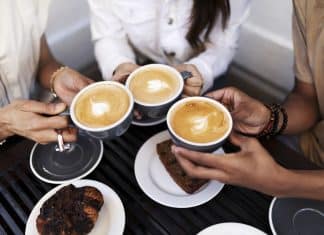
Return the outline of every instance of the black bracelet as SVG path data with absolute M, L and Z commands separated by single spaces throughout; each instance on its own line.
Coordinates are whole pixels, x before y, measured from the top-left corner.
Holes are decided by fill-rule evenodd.
M 288 116 L 286 110 L 282 107 L 280 107 L 280 112 L 281 112 L 283 116 L 283 120 L 282 124 L 280 128 L 276 134 L 277 135 L 278 135 L 282 134 L 285 129 L 286 129 L 288 122 Z

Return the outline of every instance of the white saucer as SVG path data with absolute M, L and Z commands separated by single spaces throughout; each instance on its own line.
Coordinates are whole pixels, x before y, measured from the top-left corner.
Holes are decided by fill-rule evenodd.
M 152 126 L 160 124 L 166 121 L 166 116 L 165 116 L 161 118 L 151 119 L 153 118 L 145 118 L 141 120 L 137 120 L 134 118 L 132 122 L 133 125 L 140 126 Z
M 221 235 L 266 235 L 265 233 L 260 230 L 249 225 L 238 223 L 226 222 L 228 223 L 222 223 L 214 225 L 211 226 L 203 230 L 196 235 L 216 235 L 214 234 Z
M 134 168 L 135 172 L 135 176 L 139 185 L 146 195 L 150 197 L 153 200 L 163 205 L 176 208 L 186 208 L 198 206 L 208 201 L 214 197 L 220 192 L 224 185 L 217 181 L 211 181 L 204 186 L 198 191 L 192 194 L 188 194 L 184 191 L 175 183 L 162 164 L 156 151 L 156 145 L 161 142 L 170 138 L 168 131 L 163 131 L 153 136 L 144 143 L 138 152 L 135 160 L 135 164 Z M 217 153 L 224 153 L 222 149 L 218 149 Z
M 79 180 L 72 183 L 75 187 L 91 186 L 97 188 L 103 195 L 104 199 L 104 203 L 99 213 L 98 219 L 94 227 L 88 235 L 122 235 L 125 225 L 125 211 L 122 203 L 119 197 L 111 188 L 104 184 L 100 182 L 92 180 Z M 34 207 L 27 221 L 25 232 L 25 235 L 33 235 L 38 234 L 36 226 L 36 219 L 40 212 L 40 209 L 44 202 L 57 192 L 61 188 L 68 184 L 63 184 L 65 185 L 60 185 L 54 188 L 42 197 Z

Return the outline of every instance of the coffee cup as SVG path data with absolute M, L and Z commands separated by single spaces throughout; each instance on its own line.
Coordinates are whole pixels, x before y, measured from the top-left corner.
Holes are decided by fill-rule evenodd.
M 112 138 L 122 135 L 129 127 L 132 121 L 134 101 L 131 92 L 124 86 L 118 82 L 110 81 L 103 81 L 94 83 L 82 89 L 74 98 L 71 104 L 70 113 L 71 118 L 74 124 L 82 130 L 86 131 L 90 136 L 101 139 Z
M 192 150 L 202 152 L 213 152 L 221 146 L 230 134 L 232 129 L 233 124 L 231 116 L 226 107 L 217 101 L 206 97 L 189 97 L 181 100 L 172 105 L 167 114 L 167 126 L 172 139 L 175 145 L 183 147 Z
M 126 82 L 126 87 L 132 92 L 134 99 L 135 105 L 135 109 L 139 111 L 143 115 L 150 118 L 160 118 L 166 115 L 168 110 L 175 101 L 179 99 L 182 93 L 184 85 L 183 79 L 180 73 L 175 69 L 169 66 L 160 64 L 149 64 L 141 67 L 132 72 L 128 78 Z

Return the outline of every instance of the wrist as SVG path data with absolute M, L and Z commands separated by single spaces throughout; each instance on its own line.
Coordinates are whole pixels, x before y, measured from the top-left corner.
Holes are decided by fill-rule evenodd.
M 3 107 L 0 111 L 0 142 L 1 142 L 6 139 L 6 138 L 14 135 L 14 132 L 10 130 L 10 122 L 6 115 L 3 115 Z M 7 112 L 6 110 L 5 112 Z
M 273 181 L 275 184 L 274 189 L 272 193 L 273 196 L 280 197 L 287 197 L 292 196 L 294 195 L 294 191 L 298 186 L 296 183 L 297 178 L 296 173 L 291 170 L 289 170 L 280 166 L 281 168 L 278 174 L 278 172 L 277 171 L 276 177 Z
M 51 76 L 50 79 L 50 90 L 54 98 L 58 97 L 57 96 L 57 95 L 55 91 L 55 82 L 57 82 L 58 77 L 66 70 L 69 68 L 66 66 L 61 66 L 61 67 L 54 71 Z
M 287 126 L 288 118 L 287 114 L 284 108 L 279 104 L 273 104 L 269 105 L 265 105 L 265 106 L 270 114 L 270 118 L 268 118 L 268 121 L 266 125 L 263 125 L 263 129 L 261 130 L 257 136 L 257 137 L 268 138 L 282 134 L 284 130 L 285 130 Z

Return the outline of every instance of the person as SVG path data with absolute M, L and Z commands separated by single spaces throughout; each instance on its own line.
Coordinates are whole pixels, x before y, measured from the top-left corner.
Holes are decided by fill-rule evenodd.
M 0 142 L 4 143 L 7 138 L 14 135 L 19 135 L 43 144 L 57 140 L 57 130 L 62 128 L 62 135 L 65 141 L 70 142 L 76 140 L 76 129 L 68 128 L 68 122 L 66 117 L 57 116 L 58 114 L 65 110 L 67 104 L 69 104 L 76 93 L 83 87 L 92 82 L 91 80 L 71 69 L 64 67 L 54 59 L 49 49 L 44 33 L 47 20 L 47 12 L 50 0 L 28 0 L 24 1 L 14 0 L 2 0 L 0 3 L 1 14 L 0 15 Z M 29 99 L 33 87 L 36 80 L 45 88 L 50 89 L 58 95 L 62 102 L 56 103 L 47 103 Z
M 272 112 L 260 102 L 234 88 L 225 88 L 208 94 L 211 97 L 224 103 L 230 108 L 234 122 L 234 132 L 231 136 L 231 142 L 240 147 L 240 151 L 236 153 L 225 154 L 227 157 L 217 157 L 213 154 L 200 153 L 173 146 L 172 150 L 180 163 L 187 173 L 193 177 L 219 180 L 226 183 L 243 186 L 268 194 L 281 197 L 297 197 L 324 200 L 324 170 L 289 170 L 276 163 L 270 155 L 261 145 L 256 138 L 248 137 L 237 134 L 242 133 L 248 135 L 257 134 L 266 129 Z M 324 5 L 322 0 L 294 0 L 293 27 L 293 36 L 295 60 L 295 72 L 296 80 L 294 89 L 289 95 L 283 105 L 288 117 L 287 125 L 284 134 L 300 134 L 299 142 L 301 150 L 309 159 L 323 168 L 324 164 L 324 44 Z M 284 112 L 279 112 L 279 129 L 284 122 Z
M 210 0 L 201 1 L 197 0 L 175 0 L 171 1 L 145 0 L 134 1 L 130 0 L 89 0 L 91 12 L 91 28 L 95 51 L 95 55 L 104 79 L 110 79 L 123 82 L 131 72 L 147 61 L 175 66 L 180 71 L 190 71 L 193 76 L 185 82 L 184 94 L 191 96 L 200 94 L 212 87 L 214 79 L 226 72 L 236 50 L 240 26 L 248 16 L 250 0 L 222 0 L 218 1 Z

